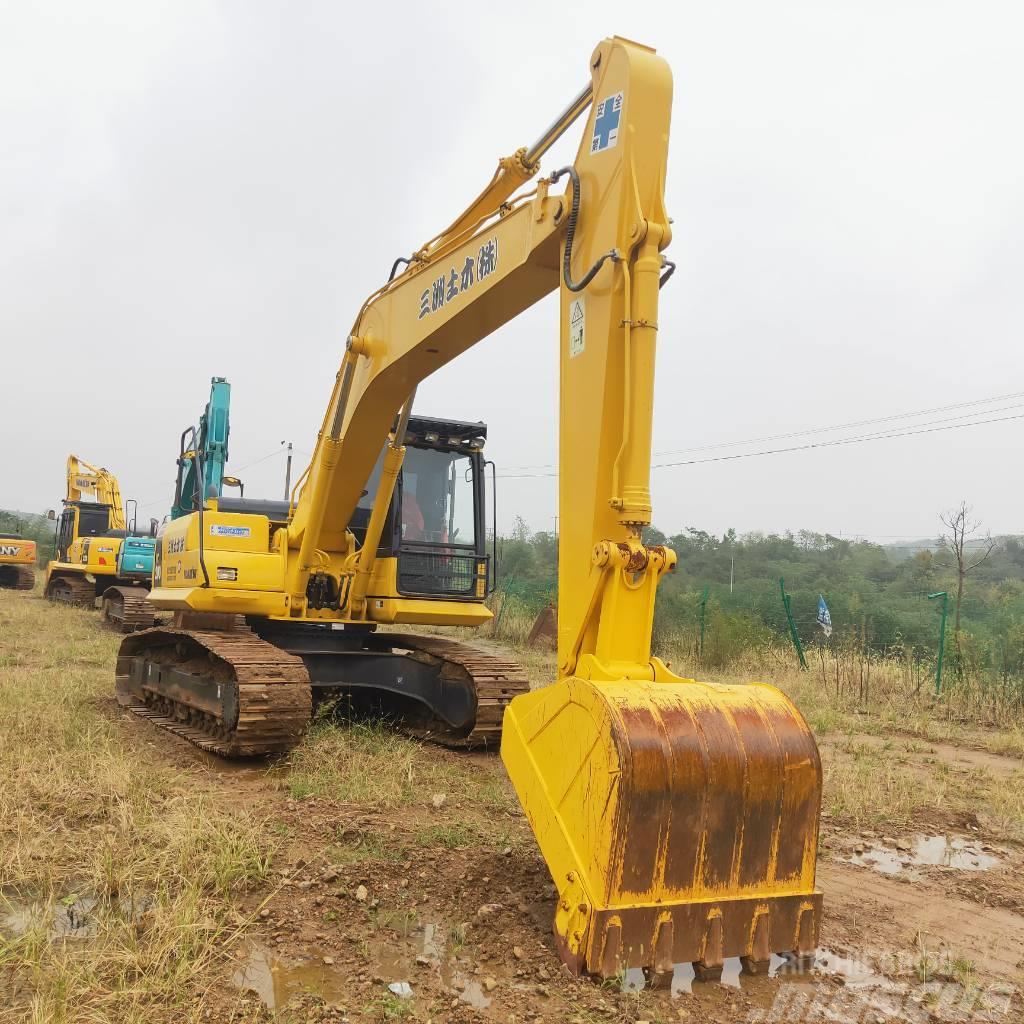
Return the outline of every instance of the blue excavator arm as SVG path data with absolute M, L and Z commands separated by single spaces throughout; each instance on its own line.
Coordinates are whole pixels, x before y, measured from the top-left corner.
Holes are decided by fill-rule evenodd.
M 207 498 L 220 496 L 225 482 L 225 471 L 228 455 L 230 384 L 223 377 L 213 377 L 211 381 L 210 397 L 197 426 L 191 426 L 182 433 L 178 466 L 178 474 L 175 495 L 171 510 L 171 520 L 176 519 L 199 509 Z

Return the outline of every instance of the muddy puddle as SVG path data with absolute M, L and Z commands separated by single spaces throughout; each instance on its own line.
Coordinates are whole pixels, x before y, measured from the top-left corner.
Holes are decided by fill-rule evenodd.
M 985 871 L 997 867 L 1002 860 L 992 852 L 983 850 L 977 842 L 961 836 L 919 834 L 905 843 L 894 845 L 875 842 L 856 848 L 852 856 L 845 858 L 846 862 L 872 869 L 886 875 L 903 875 L 914 877 L 920 873 L 914 869 L 924 867 L 936 867 L 964 871 Z
M 15 937 L 24 936 L 39 928 L 50 938 L 75 939 L 88 939 L 96 936 L 103 921 L 115 917 L 122 922 L 139 918 L 146 909 L 145 902 L 99 900 L 95 897 L 71 895 L 57 902 L 42 900 L 28 900 L 18 897 L 0 895 L 0 933 Z
M 281 1011 L 293 998 L 312 995 L 339 1009 L 363 996 L 368 977 L 380 992 L 390 992 L 396 1000 L 434 1000 L 439 983 L 448 996 L 483 1012 L 492 1006 L 493 997 L 505 992 L 532 996 L 536 986 L 523 973 L 507 964 L 476 963 L 464 955 L 456 937 L 446 926 L 431 922 L 411 931 L 404 940 L 375 935 L 366 945 L 366 956 L 336 964 L 331 955 L 289 959 L 262 946 L 253 946 L 230 980 L 236 988 L 254 993 L 270 1011 Z M 792 1017 L 840 1024 L 901 1014 L 906 1024 L 961 1019 L 935 1015 L 941 1001 L 961 1008 L 968 991 L 958 984 L 922 982 L 904 962 L 874 964 L 821 947 L 811 970 L 786 957 L 772 955 L 767 976 L 746 975 L 739 957 L 726 959 L 719 982 L 697 982 L 692 963 L 675 964 L 670 988 L 659 990 L 671 1001 L 697 999 L 713 986 L 742 991 L 767 1013 L 807 1015 Z M 626 970 L 621 982 L 623 991 L 636 993 L 649 987 L 649 980 L 642 969 Z
M 424 971 L 429 971 L 453 997 L 477 1010 L 486 1010 L 492 1003 L 490 992 L 500 984 L 505 991 L 532 992 L 532 982 L 511 975 L 507 968 L 494 967 L 494 977 L 487 973 L 488 965 L 476 965 L 452 947 L 449 929 L 438 923 L 427 923 L 411 933 L 405 943 L 381 940 L 368 942 L 369 968 L 365 963 L 336 965 L 333 958 L 319 955 L 295 959 L 285 958 L 263 946 L 253 946 L 231 978 L 233 986 L 256 994 L 271 1011 L 283 1008 L 292 997 L 310 994 L 318 996 L 328 1003 L 341 1003 L 352 994 L 352 979 L 370 974 L 375 982 L 399 998 L 415 999 L 423 985 Z M 675 998 L 695 992 L 695 970 L 691 963 L 682 963 L 675 965 L 668 995 Z M 743 973 L 739 957 L 726 959 L 720 984 L 737 990 L 754 980 Z M 621 981 L 623 991 L 638 992 L 648 987 L 648 978 L 641 968 L 626 970 Z M 771 978 L 785 974 L 790 961 L 773 954 L 769 974 Z
M 410 935 L 410 942 L 397 946 L 392 942 L 376 941 L 368 945 L 374 980 L 400 999 L 415 999 L 424 969 L 430 970 L 462 1002 L 477 1009 L 486 1009 L 492 1002 L 486 992 L 498 983 L 486 975 L 476 974 L 468 960 L 460 958 L 450 950 L 449 930 L 440 924 L 428 923 Z M 255 993 L 270 1010 L 281 1009 L 294 995 L 315 994 L 328 1003 L 339 1003 L 352 994 L 351 978 L 365 973 L 361 967 L 334 966 L 333 959 L 321 957 L 288 960 L 261 946 L 253 946 L 241 966 L 234 973 L 231 983 L 238 988 Z
M 237 988 L 254 993 L 272 1011 L 286 1005 L 292 997 L 308 993 L 320 996 L 327 1003 L 342 1001 L 349 993 L 349 987 L 342 973 L 318 960 L 287 961 L 261 947 L 252 947 L 243 965 L 234 972 L 231 981 Z

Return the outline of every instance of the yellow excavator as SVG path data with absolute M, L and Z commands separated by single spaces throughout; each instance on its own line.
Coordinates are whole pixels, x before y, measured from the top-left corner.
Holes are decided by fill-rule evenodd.
M 32 590 L 35 583 L 36 543 L 16 532 L 0 532 L 0 589 Z
M 822 775 L 815 739 L 785 694 L 765 684 L 724 686 L 681 678 L 650 651 L 657 581 L 676 564 L 673 551 L 641 540 L 652 513 L 649 485 L 654 369 L 659 290 L 675 268 L 662 254 L 672 236 L 664 201 L 672 89 L 669 66 L 649 48 L 616 36 L 599 43 L 590 60 L 590 80 L 534 145 L 502 160 L 490 184 L 449 227 L 393 267 L 390 279 L 365 300 L 353 324 L 310 465 L 286 503 L 220 498 L 170 524 L 160 540 L 151 601 L 175 614 L 172 624 L 125 638 L 116 664 L 119 700 L 138 713 L 209 750 L 230 756 L 285 750 L 300 740 L 315 698 L 339 697 L 435 741 L 466 746 L 501 743 L 501 755 L 559 893 L 554 930 L 561 957 L 575 971 L 610 977 L 639 966 L 663 984 L 678 963 L 692 962 L 699 977 L 714 978 L 727 957 L 741 957 L 748 972 L 766 971 L 772 953 L 812 958 L 818 937 L 822 898 L 814 883 Z M 556 289 L 560 292 L 560 525 L 557 679 L 532 693 L 514 662 L 446 638 L 380 630 L 379 625 L 480 625 L 492 569 L 483 536 L 484 426 L 412 416 L 418 383 Z M 586 127 L 573 164 L 538 177 L 541 155 L 580 118 Z
M 44 596 L 51 601 L 94 607 L 99 598 L 104 619 L 126 632 L 152 626 L 156 620 L 153 609 L 146 602 L 154 561 L 156 523 L 152 520 L 148 532 L 139 532 L 134 521 L 128 521 L 117 477 L 107 469 L 94 466 L 75 455 L 69 455 L 66 469 L 66 495 L 60 517 L 52 510 L 48 518 L 57 520 L 54 558 L 48 563 L 44 583 Z

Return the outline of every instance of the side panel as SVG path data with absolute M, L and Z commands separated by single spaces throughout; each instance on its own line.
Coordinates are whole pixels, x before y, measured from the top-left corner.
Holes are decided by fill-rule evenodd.
M 150 599 L 158 608 L 224 612 L 276 616 L 287 614 L 288 598 L 283 594 L 286 552 L 270 549 L 270 520 L 258 515 L 206 511 L 185 516 L 171 523 L 159 538 Z
M 0 538 L 0 564 L 19 564 L 30 565 L 36 562 L 36 545 L 34 541 L 17 538 Z
M 118 558 L 123 542 L 122 538 L 96 537 L 85 537 L 74 541 L 70 546 L 67 562 L 76 567 L 81 571 L 96 576 L 116 576 Z
M 493 619 L 493 614 L 483 603 L 484 594 L 473 600 L 446 600 L 442 598 L 418 598 L 399 595 L 397 585 L 398 557 L 376 558 L 367 597 L 367 615 L 373 621 L 381 623 L 478 626 Z

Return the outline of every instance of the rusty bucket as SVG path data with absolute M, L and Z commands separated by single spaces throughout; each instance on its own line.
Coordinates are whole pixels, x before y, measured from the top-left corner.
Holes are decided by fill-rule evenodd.
M 514 699 L 505 714 L 501 754 L 559 893 L 554 930 L 563 960 L 575 971 L 611 977 L 628 968 L 645 967 L 656 981 L 670 975 L 675 964 L 693 962 L 699 978 L 719 976 L 724 958 L 739 956 L 750 973 L 766 970 L 772 952 L 808 959 L 817 945 L 822 904 L 815 880 L 822 770 L 815 740 L 799 711 L 782 692 L 766 684 L 722 685 L 685 680 L 596 682 L 572 677 Z

